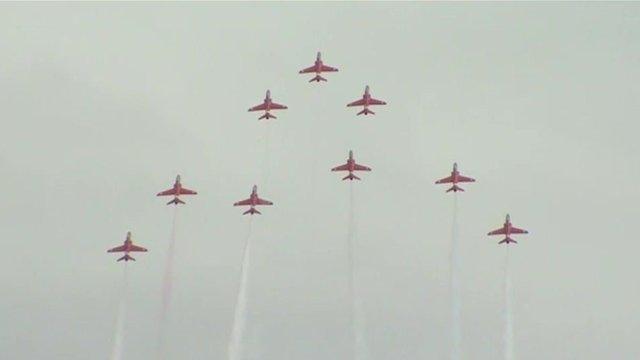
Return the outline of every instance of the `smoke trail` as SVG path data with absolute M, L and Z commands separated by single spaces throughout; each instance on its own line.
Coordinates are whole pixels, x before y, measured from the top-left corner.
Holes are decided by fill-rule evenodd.
M 453 194 L 453 208 L 451 238 L 450 261 L 450 286 L 451 308 L 451 360 L 459 360 L 461 357 L 461 309 L 460 288 L 459 275 L 460 271 L 459 254 L 458 223 L 458 204 L 457 193 Z
M 351 302 L 350 307 L 350 320 L 349 324 L 350 328 L 349 331 L 351 351 L 351 358 L 356 359 L 356 345 L 357 333 L 355 319 L 356 300 L 355 294 L 354 247 L 355 223 L 355 210 L 353 181 L 350 181 L 349 198 L 348 226 L 347 231 L 347 244 L 348 266 L 348 296 Z
M 365 317 L 364 310 L 361 299 L 357 290 L 356 274 L 355 237 L 356 233 L 355 218 L 355 198 L 353 181 L 350 181 L 349 200 L 348 229 L 347 235 L 349 276 L 348 280 L 349 292 L 348 294 L 351 301 L 350 318 L 350 330 L 352 359 L 361 360 L 368 358 L 368 348 L 364 334 L 365 322 Z
M 174 205 L 174 209 L 171 232 L 168 252 L 167 255 L 162 287 L 162 305 L 160 317 L 158 349 L 158 359 L 166 358 L 166 330 L 168 310 L 170 305 L 171 299 L 172 289 L 173 269 L 175 248 L 177 228 L 178 210 L 178 205 Z
M 504 322 L 505 320 L 503 340 L 504 344 L 504 356 L 505 360 L 513 360 L 514 356 L 514 340 L 513 329 L 512 306 L 512 294 L 511 281 L 509 269 L 509 244 L 506 244 L 505 264 L 504 291 L 505 300 L 504 301 Z
M 236 302 L 233 325 L 228 345 L 228 360 L 241 360 L 243 353 L 242 342 L 246 327 L 247 309 L 248 275 L 250 267 L 251 240 L 252 226 L 252 217 L 249 217 L 249 227 L 245 242 L 242 259 L 240 282 Z
M 124 331 L 124 327 L 126 316 L 126 309 L 128 294 L 128 266 L 126 261 L 124 265 L 121 293 L 121 296 L 119 305 L 115 331 L 114 336 L 114 340 L 112 352 L 111 356 L 111 360 L 120 360 L 122 357 L 123 349 Z

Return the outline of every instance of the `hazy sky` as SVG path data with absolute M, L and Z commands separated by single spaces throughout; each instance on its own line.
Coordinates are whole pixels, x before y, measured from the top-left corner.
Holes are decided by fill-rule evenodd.
M 459 197 L 460 215 L 463 358 L 493 360 L 501 357 L 503 247 L 485 233 L 501 225 L 508 211 L 515 225 L 530 229 L 511 254 L 517 359 L 639 359 L 639 323 L 638 238 L 631 230 L 639 219 L 640 132 L 640 6 L 635 4 L 428 3 L 97 4 L 0 4 L 0 188 L 4 189 L 0 209 L 0 236 L 3 253 L 0 271 L 0 359 L 105 359 L 110 355 L 122 267 L 106 249 L 121 244 L 128 229 L 138 243 L 151 249 L 132 264 L 126 359 L 153 359 L 163 272 L 173 210 L 154 194 L 169 187 L 179 172 L 186 186 L 200 191 L 180 209 L 169 347 L 175 359 L 224 359 L 232 321 L 247 219 L 231 203 L 246 197 L 255 182 L 262 196 L 276 203 L 254 219 L 247 344 L 250 360 L 347 359 L 348 310 L 345 244 L 349 186 L 328 169 L 343 162 L 352 148 L 358 161 L 373 168 L 356 187 L 358 289 L 364 300 L 371 360 L 447 358 L 449 350 L 449 251 L 452 197 L 432 182 L 447 175 L 455 160 L 465 174 L 479 179 Z M 312 64 L 319 49 L 326 63 L 341 69 L 324 84 L 309 84 L 297 71 Z M 374 96 L 389 102 L 373 116 L 358 116 L 344 105 L 358 98 L 368 83 Z M 274 120 L 262 123 L 246 109 L 261 102 L 268 88 L 276 101 L 290 106 Z

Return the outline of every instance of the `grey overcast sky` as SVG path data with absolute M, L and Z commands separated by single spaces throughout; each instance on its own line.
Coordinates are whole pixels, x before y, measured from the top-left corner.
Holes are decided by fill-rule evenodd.
M 531 230 L 512 251 L 516 358 L 521 359 L 640 359 L 640 290 L 638 278 L 639 241 L 632 229 L 638 223 L 640 192 L 639 97 L 640 67 L 640 5 L 631 3 L 155 3 L 0 4 L 0 189 L 0 236 L 3 254 L 0 268 L 0 359 L 106 359 L 110 354 L 122 267 L 105 249 L 122 243 L 127 230 L 149 251 L 131 265 L 131 294 L 125 351 L 126 359 L 151 359 L 154 355 L 162 276 L 173 211 L 154 193 L 169 187 L 178 172 L 186 186 L 200 191 L 180 209 L 169 347 L 174 359 L 224 359 L 231 326 L 247 219 L 232 203 L 247 196 L 254 182 L 275 205 L 255 219 L 249 295 L 248 360 L 343 359 L 348 355 L 345 239 L 349 186 L 328 169 L 343 162 L 351 148 L 359 161 L 375 169 L 355 185 L 357 229 L 357 283 L 366 310 L 366 337 L 372 359 L 445 359 L 448 354 L 449 314 L 448 285 L 452 198 L 432 182 L 448 174 L 455 160 L 465 174 L 478 178 L 460 197 L 463 358 L 493 360 L 501 357 L 503 249 L 486 232 L 500 225 L 509 211 L 515 224 Z M 319 49 L 326 63 L 340 68 L 325 84 L 310 84 L 296 71 L 311 65 Z M 290 109 L 279 112 L 277 121 L 261 122 L 247 108 L 260 102 L 266 89 Z M 374 96 L 389 102 L 373 116 L 359 117 L 345 104 L 358 98 L 368 83 Z

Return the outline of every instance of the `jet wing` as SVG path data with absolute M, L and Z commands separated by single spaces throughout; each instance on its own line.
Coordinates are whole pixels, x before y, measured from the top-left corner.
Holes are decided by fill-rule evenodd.
M 300 74 L 307 73 L 311 73 L 316 71 L 316 69 L 315 65 L 310 67 L 309 67 L 299 71 Z
M 287 106 L 275 103 L 272 102 L 271 105 L 271 109 L 287 109 Z
M 342 165 L 332 168 L 331 171 L 345 171 L 349 170 L 348 168 L 348 164 L 343 164 L 345 165 Z
M 363 171 L 371 171 L 371 167 L 370 169 L 369 167 L 357 164 L 354 164 L 354 170 Z
M 475 182 L 475 179 L 468 177 L 462 176 L 458 176 L 458 182 Z
M 132 252 L 146 252 L 149 251 L 145 248 L 135 245 L 131 245 L 129 251 Z
M 357 106 L 361 106 L 365 104 L 364 98 L 359 100 L 355 101 L 348 104 L 347 103 L 347 107 Z
M 175 189 L 171 188 L 173 189 L 166 190 L 161 192 L 156 195 L 158 196 L 163 196 L 174 195 L 176 194 Z
M 121 245 L 121 246 L 116 247 L 108 250 L 107 252 L 121 252 L 125 251 L 126 247 L 125 245 Z
M 511 227 L 511 233 L 514 234 L 527 234 L 528 232 L 526 230 L 514 227 Z
M 453 182 L 453 176 L 451 176 L 438 180 L 435 182 L 436 184 L 449 183 Z
M 187 195 L 193 195 L 197 194 L 197 192 L 189 189 L 183 188 L 181 188 L 180 192 L 181 196 L 182 194 Z
M 250 198 L 245 200 L 239 201 L 233 204 L 234 206 L 238 206 L 251 205 L 251 200 Z
M 267 106 L 266 102 L 261 103 L 263 104 L 257 105 L 253 107 L 248 110 L 249 112 L 253 111 L 257 111 L 264 110 L 268 107 Z
M 506 229 L 503 227 L 499 229 L 497 229 L 488 233 L 487 235 L 497 235 L 506 234 Z
M 338 70 L 339 69 L 329 66 L 325 65 L 321 65 L 323 66 L 319 69 L 323 72 L 337 72 Z
M 372 105 L 386 105 L 386 103 L 387 102 L 372 98 L 369 100 L 369 104 Z
M 274 204 L 270 201 L 259 198 L 257 200 L 257 205 L 272 205 Z

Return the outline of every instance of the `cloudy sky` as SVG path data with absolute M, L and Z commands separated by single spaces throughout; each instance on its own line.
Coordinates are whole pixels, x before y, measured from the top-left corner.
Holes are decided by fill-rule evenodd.
M 169 347 L 173 359 L 224 359 L 231 327 L 247 220 L 232 203 L 247 196 L 254 182 L 275 205 L 254 220 L 247 348 L 249 360 L 347 358 L 349 301 L 347 297 L 346 233 L 349 186 L 328 169 L 343 162 L 352 148 L 358 161 L 373 168 L 355 187 L 357 233 L 356 244 L 358 289 L 367 315 L 365 333 L 371 359 L 445 359 L 449 352 L 449 251 L 452 198 L 432 182 L 447 175 L 456 160 L 464 174 L 478 178 L 459 199 L 460 215 L 463 358 L 497 360 L 502 354 L 502 280 L 504 249 L 484 234 L 500 225 L 509 211 L 515 224 L 531 231 L 512 251 L 516 356 L 520 359 L 639 359 L 640 287 L 637 279 L 640 244 L 631 230 L 639 217 L 640 131 L 640 5 L 631 4 L 435 4 L 420 3 L 104 4 L 4 4 L 0 6 L 0 188 L 4 189 L 0 209 L 0 234 L 3 256 L 0 265 L 0 357 L 4 359 L 108 359 L 111 349 L 123 265 L 104 250 L 120 244 L 129 229 L 138 243 L 151 249 L 131 265 L 131 293 L 124 351 L 127 359 L 153 359 L 172 212 L 154 193 L 169 187 L 179 172 L 185 185 L 200 192 L 180 208 Z M 326 63 L 341 68 L 324 84 L 309 84 L 297 71 L 312 64 L 319 49 Z M 269 88 L 275 100 L 290 107 L 274 120 L 262 123 L 246 109 L 260 102 Z M 344 105 L 360 97 L 366 84 L 374 96 L 389 102 L 365 118 Z

